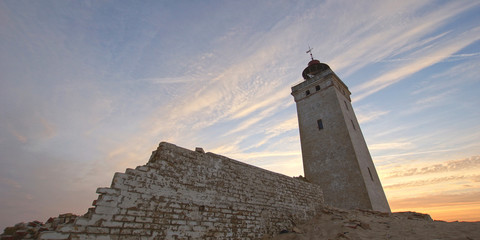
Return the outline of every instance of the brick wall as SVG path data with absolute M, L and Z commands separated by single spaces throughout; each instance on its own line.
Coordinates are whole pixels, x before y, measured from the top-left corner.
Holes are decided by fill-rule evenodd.
M 212 239 L 257 239 L 267 234 L 274 234 L 291 229 L 294 224 L 312 217 L 323 207 L 323 196 L 319 186 L 249 165 L 212 153 L 204 153 L 187 150 L 168 143 L 160 143 L 158 149 L 154 151 L 148 163 L 135 169 L 127 169 L 125 173 L 116 173 L 109 188 L 97 188 L 99 196 L 94 205 L 84 217 L 77 218 L 74 224 L 66 225 L 53 232 L 44 232 L 39 239 Z

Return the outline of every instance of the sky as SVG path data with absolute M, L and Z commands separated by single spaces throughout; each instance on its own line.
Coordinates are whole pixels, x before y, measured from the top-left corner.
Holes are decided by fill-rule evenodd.
M 267 1 L 48 1 L 0 0 L 0 227 L 36 220 L 43 221 L 62 213 L 84 214 L 97 197 L 96 187 L 109 187 L 114 173 L 145 164 L 160 142 L 166 141 L 192 150 L 196 147 L 289 176 L 303 175 L 297 117 L 291 87 L 302 80 L 301 73 L 311 58 L 306 52 L 310 46 L 316 59 L 328 64 L 352 91 L 352 103 L 381 180 L 392 211 L 416 211 L 430 214 L 434 219 L 452 221 L 480 221 L 480 1 L 449 1 L 433 0 L 373 1 L 333 0 Z

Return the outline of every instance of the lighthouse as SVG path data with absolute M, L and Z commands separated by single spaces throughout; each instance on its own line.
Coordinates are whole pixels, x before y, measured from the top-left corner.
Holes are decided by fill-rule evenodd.
M 292 87 L 292 94 L 296 103 L 299 127 L 304 173 L 307 180 L 321 186 L 323 190 L 325 203 L 330 206 L 347 209 L 369 209 L 384 212 L 390 212 L 390 208 L 369 151 L 353 109 L 350 97 L 351 93 L 346 85 L 331 69 L 328 65 L 313 58 L 309 48 L 311 59 L 307 66 L 302 73 L 304 81 Z

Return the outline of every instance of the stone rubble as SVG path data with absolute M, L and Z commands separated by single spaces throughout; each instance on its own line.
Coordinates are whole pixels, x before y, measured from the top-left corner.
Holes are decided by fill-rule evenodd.
M 26 223 L 20 223 L 16 224 L 12 227 L 5 228 L 3 234 L 0 235 L 0 240 L 7 240 L 30 239 L 37 239 L 42 232 L 49 231 L 55 231 L 59 227 L 63 226 L 67 224 L 72 224 L 78 216 L 71 213 L 67 213 L 65 214 L 61 214 L 57 217 L 52 217 L 48 219 L 45 223 L 38 221 L 34 221 Z

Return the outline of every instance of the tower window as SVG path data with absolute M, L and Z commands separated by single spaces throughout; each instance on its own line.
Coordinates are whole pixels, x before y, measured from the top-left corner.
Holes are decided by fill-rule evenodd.
M 323 124 L 321 119 L 320 119 L 316 121 L 318 122 L 317 123 L 319 130 L 323 129 Z
M 307 96 L 310 94 L 310 91 L 308 90 L 305 92 Z
M 352 119 L 351 121 L 352 125 L 354 129 L 355 131 L 356 129 L 355 125 Z
M 319 91 L 320 90 L 320 86 L 318 85 L 315 87 L 316 91 Z
M 349 110 L 348 104 L 347 104 L 345 100 L 344 102 L 347 110 Z
M 370 177 L 373 183 L 374 180 L 372 174 L 370 170 L 371 169 L 367 167 Z

